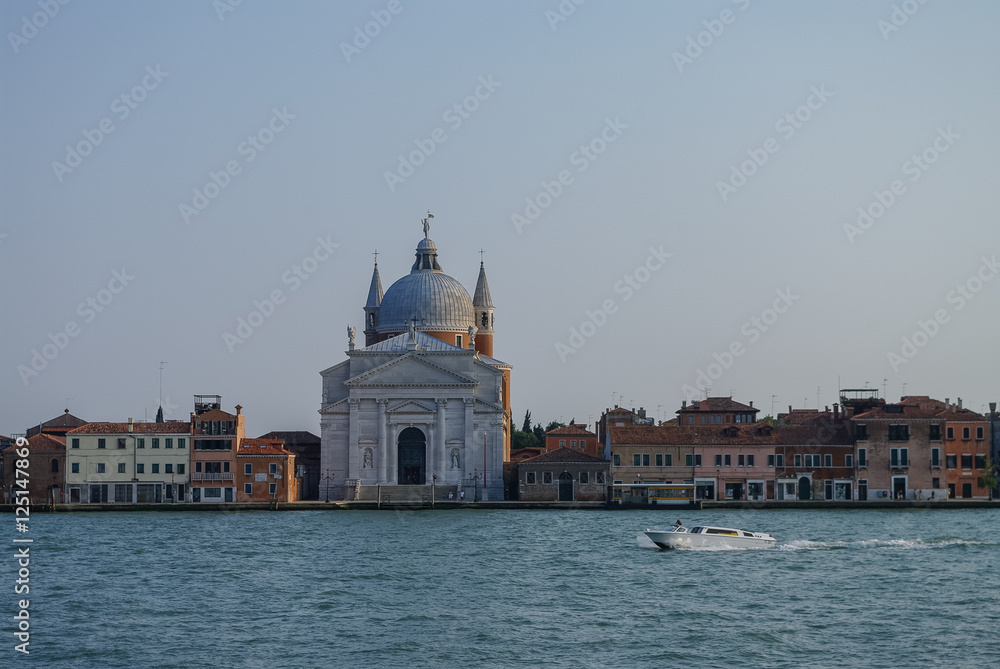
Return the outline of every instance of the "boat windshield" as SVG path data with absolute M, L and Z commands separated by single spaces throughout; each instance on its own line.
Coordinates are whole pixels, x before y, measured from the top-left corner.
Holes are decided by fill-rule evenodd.
M 700 527 L 694 527 L 691 531 L 691 533 L 701 533 L 703 530 L 703 528 L 699 526 Z
M 672 531 L 675 533 L 687 533 L 688 531 L 687 527 L 682 526 L 678 526 L 674 525 Z

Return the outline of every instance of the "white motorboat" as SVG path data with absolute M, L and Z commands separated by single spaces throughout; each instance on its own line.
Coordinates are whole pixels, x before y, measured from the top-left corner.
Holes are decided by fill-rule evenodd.
M 739 529 L 709 526 L 699 526 L 689 529 L 683 526 L 675 526 L 669 529 L 663 530 L 646 529 L 645 534 L 654 544 L 663 549 L 733 548 L 761 548 L 773 546 L 777 542 L 771 534 L 752 532 Z

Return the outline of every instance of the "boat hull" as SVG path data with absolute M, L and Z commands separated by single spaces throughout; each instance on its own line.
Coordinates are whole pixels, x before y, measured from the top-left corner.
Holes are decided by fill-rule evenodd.
M 763 536 L 747 536 L 683 533 L 671 531 L 647 530 L 644 534 L 656 545 L 662 549 L 693 549 L 716 548 L 766 548 L 774 545 L 776 541 L 773 537 Z

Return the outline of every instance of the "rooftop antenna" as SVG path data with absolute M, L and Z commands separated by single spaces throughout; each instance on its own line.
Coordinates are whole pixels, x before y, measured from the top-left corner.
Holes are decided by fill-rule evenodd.
M 883 380 L 883 398 L 887 397 L 887 383 L 888 381 L 885 377 Z
M 68 414 L 69 411 L 68 406 L 68 402 L 74 398 L 67 398 L 69 397 L 65 398 L 65 410 Z
M 162 417 L 162 378 L 163 366 L 168 363 L 165 361 L 160 361 L 159 382 L 159 389 L 158 402 L 159 408 L 158 417 Z
M 821 387 L 817 385 L 817 410 L 819 410 L 820 406 L 820 397 Z
M 774 406 L 778 395 L 772 394 L 771 399 L 772 397 L 771 417 L 774 418 Z
M 907 383 L 904 382 L 902 385 L 902 394 L 905 398 L 906 394 L 906 389 Z

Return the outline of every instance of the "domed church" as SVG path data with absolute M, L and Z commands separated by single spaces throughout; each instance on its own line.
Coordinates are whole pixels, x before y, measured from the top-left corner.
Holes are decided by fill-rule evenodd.
M 423 220 L 424 238 L 418 242 L 411 272 L 396 281 L 384 293 L 376 259 L 365 307 L 364 347 L 355 346 L 356 328 L 348 327 L 348 359 L 321 372 L 322 379 L 320 499 L 372 500 L 407 501 L 438 496 L 465 491 L 466 499 L 503 500 L 503 463 L 510 459 L 510 365 L 493 357 L 494 309 L 482 260 L 473 297 L 460 282 L 443 272 L 435 243 L 429 237 L 430 215 Z

